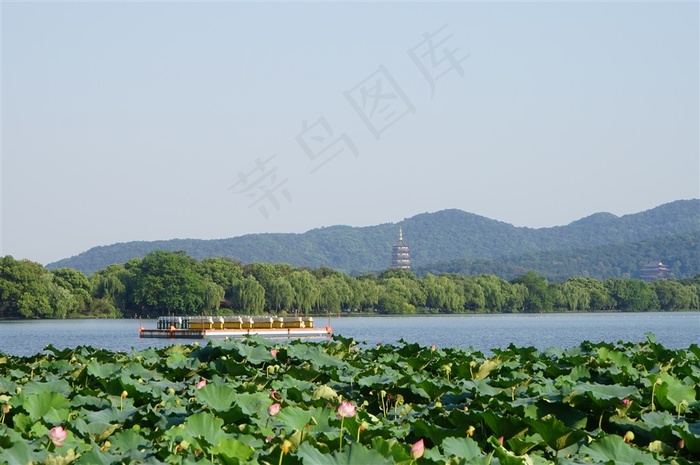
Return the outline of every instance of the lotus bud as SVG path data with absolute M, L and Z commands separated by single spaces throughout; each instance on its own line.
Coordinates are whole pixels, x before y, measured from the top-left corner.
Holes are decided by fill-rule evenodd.
M 278 414 L 280 410 L 281 406 L 279 403 L 275 403 L 268 407 L 268 413 L 270 416 L 274 416 Z
M 423 456 L 425 449 L 424 445 L 424 441 L 422 438 L 411 446 L 411 456 L 413 459 L 417 459 Z
M 339 418 L 352 417 L 356 416 L 356 406 L 350 402 L 342 401 L 337 410 L 338 416 Z
M 49 435 L 51 440 L 56 447 L 63 447 L 63 441 L 67 438 L 67 433 L 62 426 L 56 426 L 50 430 Z

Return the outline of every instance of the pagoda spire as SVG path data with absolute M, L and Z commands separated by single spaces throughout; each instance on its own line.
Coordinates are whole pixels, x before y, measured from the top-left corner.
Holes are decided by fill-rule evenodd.
M 410 269 L 411 266 L 410 253 L 409 247 L 403 242 L 403 236 L 402 229 L 403 228 L 399 227 L 399 234 L 398 243 L 392 247 L 392 259 L 391 268 L 398 269 Z

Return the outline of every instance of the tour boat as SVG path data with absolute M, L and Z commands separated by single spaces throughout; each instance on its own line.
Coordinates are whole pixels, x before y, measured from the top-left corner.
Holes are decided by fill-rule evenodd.
M 315 327 L 312 317 L 280 317 L 258 316 L 215 317 L 209 316 L 166 316 L 157 318 L 157 329 L 146 329 L 141 326 L 139 332 L 140 338 L 177 338 L 200 339 L 213 336 L 228 337 L 242 337 L 255 334 L 270 337 L 319 337 L 332 335 L 330 324 L 324 327 Z

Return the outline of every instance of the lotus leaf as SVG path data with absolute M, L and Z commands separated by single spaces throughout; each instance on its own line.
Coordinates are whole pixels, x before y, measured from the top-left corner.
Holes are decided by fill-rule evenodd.
M 603 463 L 613 463 L 616 465 L 658 465 L 659 462 L 651 454 L 635 448 L 624 442 L 623 438 L 619 436 L 608 435 L 594 441 L 592 444 L 582 446 L 579 451 L 581 455 Z
M 0 356 L 0 462 L 19 463 L 141 463 L 145 464 L 278 463 L 281 457 L 285 465 L 312 463 L 411 463 L 410 445 L 423 438 L 427 448 L 416 464 L 543 464 L 559 456 L 558 464 L 606 463 L 655 463 L 684 465 L 700 462 L 699 348 L 695 345 L 687 350 L 666 349 L 652 340 L 646 343 L 583 343 L 578 347 L 540 351 L 530 347 L 494 350 L 491 359 L 472 349 L 444 348 L 436 349 L 405 343 L 363 349 L 350 339 L 336 338 L 319 342 L 270 340 L 251 338 L 119 353 L 88 347 L 62 349 L 30 357 Z M 336 409 L 340 398 L 357 404 L 357 415 L 343 419 L 343 441 Z M 54 445 L 49 437 L 51 427 L 62 425 L 68 432 L 62 448 Z M 267 411 L 274 402 L 283 406 L 276 416 Z M 280 449 L 286 439 L 292 445 L 285 455 Z
M 227 385 L 209 383 L 197 391 L 197 398 L 199 402 L 206 405 L 211 409 L 215 411 L 227 411 L 233 406 L 239 394 L 237 393 L 235 389 Z
M 374 450 L 369 449 L 361 444 L 351 444 L 345 449 L 339 452 L 335 452 L 330 455 L 324 454 L 312 446 L 307 441 L 298 448 L 297 455 L 301 458 L 304 465 L 356 465 L 361 464 L 384 465 L 392 465 L 393 461 Z
M 311 424 L 311 420 L 314 412 L 294 406 L 290 406 L 282 408 L 276 418 L 280 422 L 284 425 L 285 429 L 290 433 L 294 430 L 304 430 L 307 426 Z
M 12 446 L 6 449 L 2 450 L 2 459 L 9 465 L 26 465 L 33 462 L 43 461 L 48 452 L 44 450 L 35 451 L 28 443 L 22 442 L 15 442 Z
M 389 440 L 379 437 L 372 438 L 372 449 L 380 453 L 383 457 L 390 458 L 395 463 L 399 463 L 405 461 L 410 460 L 411 456 L 404 446 L 398 442 L 395 438 L 387 439 Z
M 663 407 L 667 409 L 674 409 L 684 402 L 686 406 L 696 401 L 696 394 L 694 386 L 689 383 L 685 383 L 675 378 L 667 372 L 663 372 L 657 377 L 655 382 L 660 383 L 656 389 L 656 401 Z
M 443 440 L 441 447 L 445 456 L 462 458 L 466 460 L 470 463 L 475 458 L 483 455 L 480 447 L 475 441 L 468 437 L 464 438 L 448 437 Z
M 61 379 L 54 379 L 54 380 L 43 382 L 30 381 L 24 386 L 23 391 L 24 395 L 39 394 L 50 392 L 58 393 L 64 396 L 68 396 L 72 393 L 72 389 L 68 381 Z
M 546 444 L 556 452 L 560 451 L 576 443 L 587 436 L 583 430 L 570 428 L 551 414 L 539 420 L 533 419 L 527 419 L 526 421 L 533 429 L 537 433 L 541 436 Z
M 224 438 L 216 446 L 211 449 L 211 453 L 217 456 L 222 463 L 229 465 L 236 465 L 248 462 L 254 454 L 254 449 L 238 440 L 230 438 Z
M 26 395 L 23 404 L 24 408 L 32 420 L 37 421 L 43 418 L 48 424 L 59 424 L 67 419 L 69 411 L 70 403 L 68 399 L 62 394 L 55 392 L 41 392 L 43 393 Z
M 191 415 L 181 427 L 174 428 L 182 432 L 170 430 L 172 434 L 180 434 L 186 438 L 190 438 L 194 440 L 198 439 L 202 440 L 211 445 L 216 445 L 222 440 L 229 436 L 224 431 L 224 421 L 213 414 L 209 412 L 199 412 Z
M 99 448 L 93 448 L 80 456 L 74 463 L 77 465 L 111 465 L 116 463 L 120 463 L 126 456 L 120 455 L 116 455 L 108 451 L 103 451 Z

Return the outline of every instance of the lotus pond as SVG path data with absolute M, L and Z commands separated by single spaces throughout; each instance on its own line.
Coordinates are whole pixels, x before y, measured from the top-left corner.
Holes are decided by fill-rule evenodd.
M 475 350 L 429 347 L 404 342 L 361 349 L 353 340 L 336 336 L 324 342 L 293 341 L 283 343 L 257 338 L 155 348 L 127 353 L 82 347 L 60 350 L 50 346 L 42 353 L 25 358 L 0 354 L 0 462 L 12 464 L 42 463 L 59 464 L 167 463 L 178 464 L 388 464 L 688 464 L 700 461 L 700 348 L 694 344 L 686 349 L 670 349 L 658 344 L 650 334 L 644 343 L 584 343 L 574 348 L 538 350 L 530 346 L 495 349 L 487 356 Z

